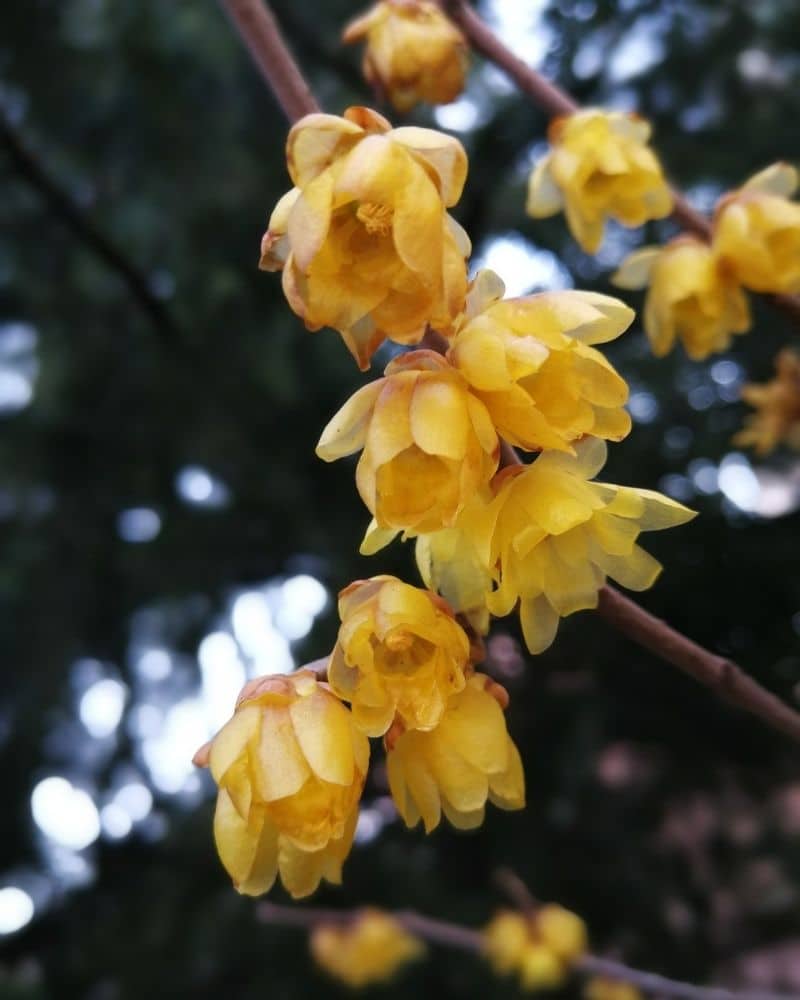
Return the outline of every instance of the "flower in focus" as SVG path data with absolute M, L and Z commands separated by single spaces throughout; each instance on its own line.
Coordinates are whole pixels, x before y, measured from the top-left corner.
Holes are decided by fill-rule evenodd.
M 642 994 L 636 986 L 630 983 L 603 977 L 593 977 L 587 981 L 584 990 L 584 1000 L 642 1000 Z
M 471 286 L 464 323 L 459 329 L 447 356 L 489 411 L 498 433 L 512 444 L 532 451 L 547 448 L 571 451 L 571 442 L 585 435 L 621 440 L 630 431 L 631 419 L 624 407 L 629 387 L 604 356 L 590 345 L 616 339 L 634 319 L 634 311 L 615 298 L 590 292 L 562 291 L 502 300 L 503 284 L 492 272 L 481 272 Z
M 733 439 L 735 444 L 753 448 L 759 455 L 766 455 L 782 442 L 796 450 L 800 450 L 800 357 L 792 349 L 783 349 L 776 358 L 776 377 L 766 383 L 745 385 L 741 390 L 742 398 L 757 410 L 746 418 L 745 426 Z
M 565 982 L 573 965 L 587 950 L 588 938 L 584 921 L 574 913 L 556 904 L 546 904 L 529 915 L 511 911 L 499 911 L 483 931 L 483 951 L 498 976 L 517 972 L 524 990 L 556 989 Z
M 341 880 L 341 869 L 352 842 L 369 756 L 368 739 L 356 728 L 349 710 L 309 671 L 302 670 L 287 676 L 267 676 L 246 685 L 233 718 L 214 737 L 206 756 L 205 749 L 196 756 L 197 763 L 207 763 L 219 788 L 214 826 L 218 854 L 240 893 L 251 895 L 264 894 L 273 884 L 278 873 L 293 898 L 312 894 L 322 878 L 338 884 Z
M 446 602 L 431 592 L 406 584 L 392 576 L 380 576 L 351 584 L 339 594 L 340 631 L 328 666 L 328 677 L 332 690 L 340 697 L 350 702 L 354 721 L 369 736 L 381 736 L 389 729 L 396 716 L 404 729 L 430 730 L 440 722 L 449 697 L 464 688 L 470 650 L 469 639 Z
M 713 247 L 720 260 L 740 284 L 754 291 L 772 293 L 800 293 L 800 204 L 788 200 L 798 187 L 798 172 L 788 164 L 776 163 L 750 178 L 741 188 L 724 196 L 718 203 L 713 219 Z
M 612 282 L 621 288 L 636 289 L 649 286 L 644 308 L 644 326 L 654 354 L 660 358 L 671 351 L 677 338 L 682 342 L 689 357 L 694 360 L 703 360 L 711 354 L 725 350 L 729 347 L 733 335 L 746 332 L 751 324 L 749 308 L 746 296 L 736 281 L 707 244 L 691 236 L 680 236 L 662 247 L 645 247 L 631 254 L 612 277 Z
M 486 407 L 470 391 L 461 374 L 436 352 L 421 350 L 403 354 L 388 365 L 384 377 L 359 389 L 326 426 L 317 447 L 317 456 L 328 462 L 363 449 L 356 471 L 357 489 L 380 529 L 389 529 L 388 536 L 399 530 L 415 533 L 435 531 L 452 525 L 472 495 L 489 482 L 499 463 L 499 441 Z
M 635 591 L 652 586 L 662 566 L 635 543 L 641 531 L 663 529 L 684 523 L 696 515 L 691 510 L 656 492 L 589 481 L 602 468 L 606 459 L 606 444 L 591 437 L 577 444 L 575 457 L 557 452 L 545 452 L 530 465 L 506 468 L 494 481 L 495 497 L 475 523 L 476 539 L 485 565 L 492 567 L 498 587 L 486 599 L 491 613 L 500 617 L 509 614 L 519 599 L 523 633 L 529 650 L 537 654 L 553 642 L 560 617 L 597 606 L 599 591 L 608 577 Z
M 417 103 L 423 101 L 433 104 L 446 104 L 456 99 L 463 89 L 468 65 L 467 45 L 462 34 L 435 3 L 424 0 L 382 0 L 348 25 L 343 32 L 343 42 L 350 43 L 366 38 L 367 42 L 363 62 L 363 71 L 369 83 L 380 93 L 385 93 L 395 108 L 402 112 L 408 111 Z
M 262 242 L 261 269 L 283 271 L 283 288 L 290 306 L 311 331 L 327 325 L 338 330 L 361 368 L 366 369 L 373 353 L 386 337 L 404 343 L 417 343 L 429 325 L 445 331 L 463 307 L 469 239 L 445 210 L 459 199 L 466 176 L 468 160 L 458 140 L 433 130 L 411 127 L 392 129 L 383 117 L 365 108 L 349 108 L 342 117 L 323 114 L 307 115 L 292 127 L 287 142 L 287 165 L 295 187 L 278 202 Z
M 336 979 L 353 988 L 389 981 L 403 965 L 422 956 L 425 950 L 424 945 L 391 916 L 376 909 L 367 908 L 359 912 L 355 919 L 342 925 L 320 924 L 313 929 L 310 936 L 310 950 L 317 964 Z
M 548 133 L 552 149 L 537 165 L 530 177 L 526 210 L 534 218 L 548 217 L 563 209 L 572 234 L 584 250 L 590 253 L 596 252 L 602 241 L 605 219 L 613 218 L 627 226 L 639 226 L 648 220 L 666 217 L 672 210 L 672 196 L 664 178 L 659 161 L 647 144 L 651 133 L 650 125 L 635 114 L 624 112 L 610 112 L 589 108 L 552 120 Z
M 452 697 L 438 726 L 429 732 L 407 731 L 387 744 L 387 768 L 391 793 L 398 811 L 408 826 L 413 827 L 422 819 L 427 833 L 439 824 L 442 811 L 452 825 L 460 829 L 471 829 L 482 824 L 487 798 L 502 809 L 521 809 L 524 805 L 524 776 L 520 756 L 508 733 L 502 709 L 492 692 L 497 687 L 485 675 L 475 674 L 468 680 L 465 689 Z

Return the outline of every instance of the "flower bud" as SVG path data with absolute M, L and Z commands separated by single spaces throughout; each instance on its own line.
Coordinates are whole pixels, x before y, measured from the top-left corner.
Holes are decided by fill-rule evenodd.
M 376 909 L 361 910 L 353 921 L 340 925 L 322 924 L 314 928 L 310 937 L 310 950 L 317 964 L 334 978 L 353 988 L 389 981 L 403 965 L 422 956 L 425 950 L 424 945 L 391 916 Z

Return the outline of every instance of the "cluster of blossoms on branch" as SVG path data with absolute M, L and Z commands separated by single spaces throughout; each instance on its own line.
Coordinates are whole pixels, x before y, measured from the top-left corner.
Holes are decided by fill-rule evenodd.
M 507 615 L 518 604 L 527 645 L 537 653 L 553 642 L 560 617 L 594 606 L 608 576 L 638 590 L 651 585 L 661 567 L 636 544 L 640 532 L 681 524 L 694 514 L 657 493 L 593 481 L 606 459 L 606 440 L 619 441 L 630 431 L 626 383 L 595 345 L 614 340 L 629 326 L 634 313 L 615 298 L 572 290 L 506 300 L 501 278 L 485 270 L 468 282 L 469 238 L 447 212 L 459 199 L 467 174 L 467 156 L 457 140 L 430 129 L 397 128 L 367 108 L 350 108 L 342 117 L 313 113 L 292 126 L 287 143 L 287 165 L 295 187 L 278 202 L 263 240 L 261 267 L 282 270 L 287 302 L 309 328 L 335 327 L 363 370 L 384 339 L 417 346 L 431 329 L 440 337 L 444 353 L 424 347 L 399 353 L 380 377 L 357 391 L 324 429 L 317 451 L 327 461 L 360 451 L 355 484 L 371 516 L 362 551 L 376 553 L 397 535 L 417 539 L 417 559 L 428 590 L 383 575 L 356 582 L 339 594 L 340 632 L 323 680 L 310 670 L 250 682 L 233 717 L 202 755 L 219 787 L 214 833 L 221 858 L 240 892 L 257 895 L 270 888 L 278 874 L 293 897 L 308 895 L 323 878 L 337 883 L 352 841 L 369 760 L 369 738 L 383 738 L 389 785 L 398 812 L 407 825 L 433 830 L 443 816 L 461 830 L 481 824 L 487 801 L 507 810 L 524 806 L 523 762 L 505 726 L 506 691 L 475 668 L 477 644 L 468 636 L 487 632 L 490 615 Z M 537 456 L 534 462 L 499 469 L 503 439 Z

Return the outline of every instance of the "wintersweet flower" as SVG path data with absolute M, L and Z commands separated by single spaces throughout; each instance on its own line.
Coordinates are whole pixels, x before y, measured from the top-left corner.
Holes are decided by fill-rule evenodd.
M 354 724 L 350 711 L 310 671 L 302 670 L 287 676 L 268 676 L 247 684 L 233 717 L 195 758 L 198 764 L 208 764 L 219 789 L 213 829 L 218 852 L 239 893 L 256 896 L 269 891 L 279 873 L 288 892 L 295 898 L 312 894 L 322 878 L 339 884 L 342 866 L 351 846 L 369 758 L 369 741 Z
M 385 982 L 393 978 L 402 966 L 422 956 L 425 951 L 424 945 L 391 916 L 376 909 L 368 908 L 359 912 L 353 921 L 341 925 L 321 924 L 313 929 L 310 936 L 310 950 L 317 964 L 334 978 L 353 988 L 359 988 L 372 984 Z
M 670 353 L 677 338 L 682 342 L 690 359 L 700 360 L 728 348 L 733 335 L 744 333 L 750 328 L 751 322 L 747 298 L 737 282 L 708 245 L 694 237 L 683 235 L 660 247 L 645 247 L 631 254 L 612 277 L 612 282 L 622 288 L 637 289 L 649 286 L 645 302 L 644 326 L 654 354 L 659 358 Z
M 342 117 L 318 113 L 306 116 L 292 127 L 287 142 L 287 164 L 295 188 L 278 201 L 262 243 L 261 269 L 283 271 L 283 289 L 290 306 L 311 331 L 328 325 L 338 330 L 361 368 L 365 370 L 374 351 L 388 337 L 402 343 L 417 343 L 428 325 L 445 331 L 463 306 L 470 241 L 445 210 L 460 198 L 467 171 L 467 156 L 458 140 L 433 130 L 411 127 L 393 129 L 385 118 L 366 108 L 349 108 Z
M 489 411 L 499 435 L 514 445 L 529 450 L 554 449 L 572 451 L 571 442 L 587 434 L 614 440 L 622 440 L 631 429 L 631 419 L 624 406 L 628 396 L 628 385 L 603 355 L 590 345 L 612 341 L 631 325 L 635 312 L 615 298 L 585 291 L 559 291 L 503 300 L 503 282 L 491 272 L 480 272 L 470 288 L 465 316 L 447 356 Z
M 608 577 L 635 591 L 649 588 L 660 573 L 661 565 L 635 543 L 641 531 L 669 528 L 690 520 L 696 514 L 680 504 L 656 492 L 589 481 L 605 465 L 606 443 L 590 437 L 577 445 L 575 457 L 557 452 L 545 452 L 530 465 L 506 468 L 493 482 L 497 494 L 473 527 L 484 564 L 493 569 L 497 587 L 486 599 L 491 613 L 500 617 L 509 614 L 519 600 L 522 630 L 530 652 L 543 652 L 554 640 L 560 617 L 597 606 L 598 593 Z
M 651 133 L 650 124 L 635 114 L 590 108 L 552 120 L 548 133 L 552 149 L 536 166 L 530 178 L 526 211 L 535 218 L 551 216 L 564 209 L 571 233 L 586 252 L 595 253 L 602 242 L 605 219 L 611 218 L 632 227 L 669 215 L 672 209 L 672 197 L 658 160 L 648 145 Z
M 363 71 L 369 83 L 380 93 L 385 93 L 395 108 L 402 112 L 408 111 L 417 103 L 445 104 L 455 100 L 462 91 L 468 66 L 467 44 L 462 34 L 435 3 L 424 0 L 383 0 L 346 26 L 342 38 L 346 44 L 366 38 L 366 47 L 363 60 Z
M 735 444 L 753 448 L 759 455 L 766 455 L 783 442 L 795 450 L 800 450 L 800 357 L 793 350 L 786 348 L 778 354 L 775 363 L 777 376 L 766 383 L 745 385 L 741 392 L 742 398 L 757 411 L 746 418 L 745 426 L 733 439 Z
M 469 665 L 470 645 L 467 635 L 456 621 L 449 605 L 434 593 L 406 584 L 393 576 L 378 576 L 349 585 L 339 594 L 340 631 L 328 667 L 328 679 L 335 694 L 350 702 L 354 721 L 368 736 L 382 736 L 396 719 L 404 729 L 431 730 L 441 721 L 449 696 L 463 690 Z
M 556 904 L 547 904 L 529 915 L 511 911 L 502 911 L 495 915 L 483 932 L 483 951 L 497 974 L 518 973 L 524 990 L 554 989 L 564 984 L 574 963 L 586 952 L 589 938 L 584 921 L 577 915 Z
M 739 189 L 721 198 L 714 213 L 713 228 L 713 247 L 721 262 L 743 286 L 757 292 L 794 294 L 800 291 L 800 204 L 788 200 L 798 188 L 799 175 L 796 169 L 786 163 L 776 163 L 753 176 Z
M 490 417 L 483 403 L 471 394 L 463 376 L 441 356 L 432 351 L 423 350 L 405 353 L 387 365 L 385 376 L 359 389 L 326 426 L 317 447 L 318 456 L 328 462 L 363 449 L 356 471 L 356 483 L 361 498 L 375 518 L 378 528 L 420 533 L 451 526 L 470 498 L 489 482 L 499 463 L 499 441 Z
M 460 829 L 471 829 L 482 824 L 487 800 L 504 809 L 521 809 L 524 805 L 524 776 L 520 756 L 508 733 L 503 712 L 492 690 L 497 687 L 485 675 L 475 674 L 468 681 L 464 690 L 452 697 L 438 726 L 429 732 L 409 731 L 387 741 L 387 766 L 390 789 L 398 811 L 407 825 L 412 828 L 422 819 L 426 832 L 430 832 L 439 824 L 442 811 L 451 824 Z

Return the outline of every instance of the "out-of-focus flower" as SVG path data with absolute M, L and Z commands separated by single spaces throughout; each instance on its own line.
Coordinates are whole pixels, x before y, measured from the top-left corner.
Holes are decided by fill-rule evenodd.
M 268 676 L 249 683 L 243 691 L 234 716 L 196 757 L 196 763 L 207 763 L 219 788 L 214 824 L 217 850 L 239 893 L 257 896 L 269 890 L 279 872 L 283 883 L 294 898 L 312 894 L 322 878 L 338 884 L 341 880 L 341 869 L 352 842 L 360 799 L 369 760 L 369 741 L 355 725 L 348 709 L 310 671 L 302 670 L 287 676 Z
M 786 163 L 776 163 L 750 178 L 741 188 L 722 197 L 715 211 L 713 223 L 713 247 L 720 260 L 741 285 L 758 292 L 777 293 L 800 293 L 800 204 L 788 200 L 798 187 L 798 171 Z
M 350 43 L 367 38 L 363 61 L 363 71 L 369 83 L 380 93 L 385 93 L 398 111 L 406 112 L 421 100 L 432 104 L 444 104 L 455 100 L 463 89 L 468 65 L 468 52 L 466 42 L 462 34 L 435 3 L 424 0 L 382 0 L 343 29 L 343 42 Z
M 496 686 L 483 675 L 475 674 L 468 681 L 464 690 L 452 697 L 438 726 L 429 732 L 411 731 L 403 733 L 387 745 L 387 766 L 390 789 L 398 811 L 408 826 L 413 827 L 422 819 L 427 833 L 440 823 L 442 811 L 453 825 L 460 829 L 471 829 L 482 824 L 487 798 L 502 809 L 518 809 L 524 806 L 524 775 L 519 754 L 507 731 L 503 711 L 491 691 Z
M 592 977 L 586 983 L 584 990 L 584 1000 L 642 1000 L 642 995 L 638 988 L 633 984 L 603 977 Z
M 800 450 L 800 357 L 791 349 L 785 348 L 775 357 L 776 377 L 766 383 L 745 385 L 741 390 L 742 398 L 757 411 L 747 417 L 744 428 L 734 437 L 734 444 L 752 448 L 760 455 L 766 455 L 783 442 L 795 450 Z
M 483 564 L 492 569 L 498 586 L 487 598 L 490 612 L 500 617 L 509 614 L 519 599 L 523 633 L 531 653 L 545 650 L 554 639 L 560 617 L 597 606 L 598 592 L 608 576 L 634 591 L 650 587 L 661 571 L 661 565 L 635 543 L 640 531 L 665 529 L 686 522 L 696 515 L 687 508 L 656 492 L 589 481 L 605 465 L 606 443 L 592 437 L 576 445 L 576 457 L 557 452 L 546 452 L 530 465 L 505 469 L 493 482 L 497 496 L 472 523 Z
M 353 988 L 389 981 L 406 964 L 422 956 L 425 951 L 425 946 L 390 915 L 376 909 L 369 908 L 360 911 L 353 921 L 341 925 L 321 924 L 312 929 L 309 942 L 311 953 L 318 965 L 334 978 Z
M 409 585 L 392 576 L 380 576 L 355 582 L 341 592 L 339 597 L 340 631 L 328 668 L 328 680 L 336 695 L 350 702 L 355 723 L 369 736 L 382 736 L 397 718 L 404 729 L 431 730 L 441 721 L 449 696 L 465 688 L 470 649 L 469 639 L 446 602 L 433 593 Z
M 262 242 L 261 269 L 283 271 L 283 288 L 290 306 L 312 331 L 328 325 L 338 330 L 361 368 L 366 369 L 373 353 L 386 337 L 404 343 L 417 343 L 429 324 L 444 331 L 463 307 L 469 239 L 445 210 L 459 199 L 466 176 L 467 158 L 458 140 L 433 130 L 411 127 L 393 129 L 383 117 L 365 108 L 349 108 L 342 117 L 323 114 L 307 115 L 291 128 L 287 144 L 288 169 L 295 187 L 278 202 Z
M 590 253 L 596 252 L 601 244 L 606 218 L 613 218 L 627 226 L 639 226 L 648 220 L 666 217 L 672 211 L 672 196 L 664 178 L 659 161 L 647 144 L 651 134 L 650 124 L 635 114 L 590 108 L 552 120 L 548 133 L 552 149 L 537 165 L 530 178 L 526 211 L 535 218 L 547 217 L 564 209 L 571 232 L 583 249 Z
M 556 904 L 547 904 L 529 915 L 511 911 L 502 911 L 495 915 L 483 932 L 483 950 L 498 975 L 518 973 L 523 989 L 531 991 L 557 988 L 565 982 L 573 965 L 587 950 L 588 937 L 584 921 L 577 915 Z
M 654 354 L 659 358 L 672 351 L 676 338 L 682 342 L 690 359 L 700 360 L 728 348 L 733 335 L 746 332 L 752 324 L 746 296 L 734 278 L 707 244 L 693 237 L 684 235 L 673 240 L 663 247 L 645 247 L 631 254 L 612 277 L 612 282 L 621 288 L 636 289 L 648 286 L 644 312 L 644 326 Z
M 500 435 L 514 445 L 533 451 L 548 448 L 571 451 L 571 442 L 587 434 L 619 441 L 631 428 L 631 417 L 623 408 L 628 396 L 628 385 L 601 353 L 589 345 L 615 340 L 634 319 L 634 311 L 615 298 L 584 291 L 561 291 L 503 300 L 503 282 L 491 272 L 480 272 L 470 288 L 464 325 L 460 327 L 448 355 L 486 407 Z
M 424 350 L 403 354 L 386 366 L 385 377 L 371 383 L 356 392 L 326 426 L 317 447 L 318 456 L 328 462 L 363 449 L 355 475 L 359 493 L 380 529 L 389 529 L 388 537 L 398 530 L 414 533 L 434 531 L 451 526 L 470 498 L 488 483 L 498 465 L 499 443 L 492 421 L 483 403 L 472 394 L 461 374 L 436 352 Z

